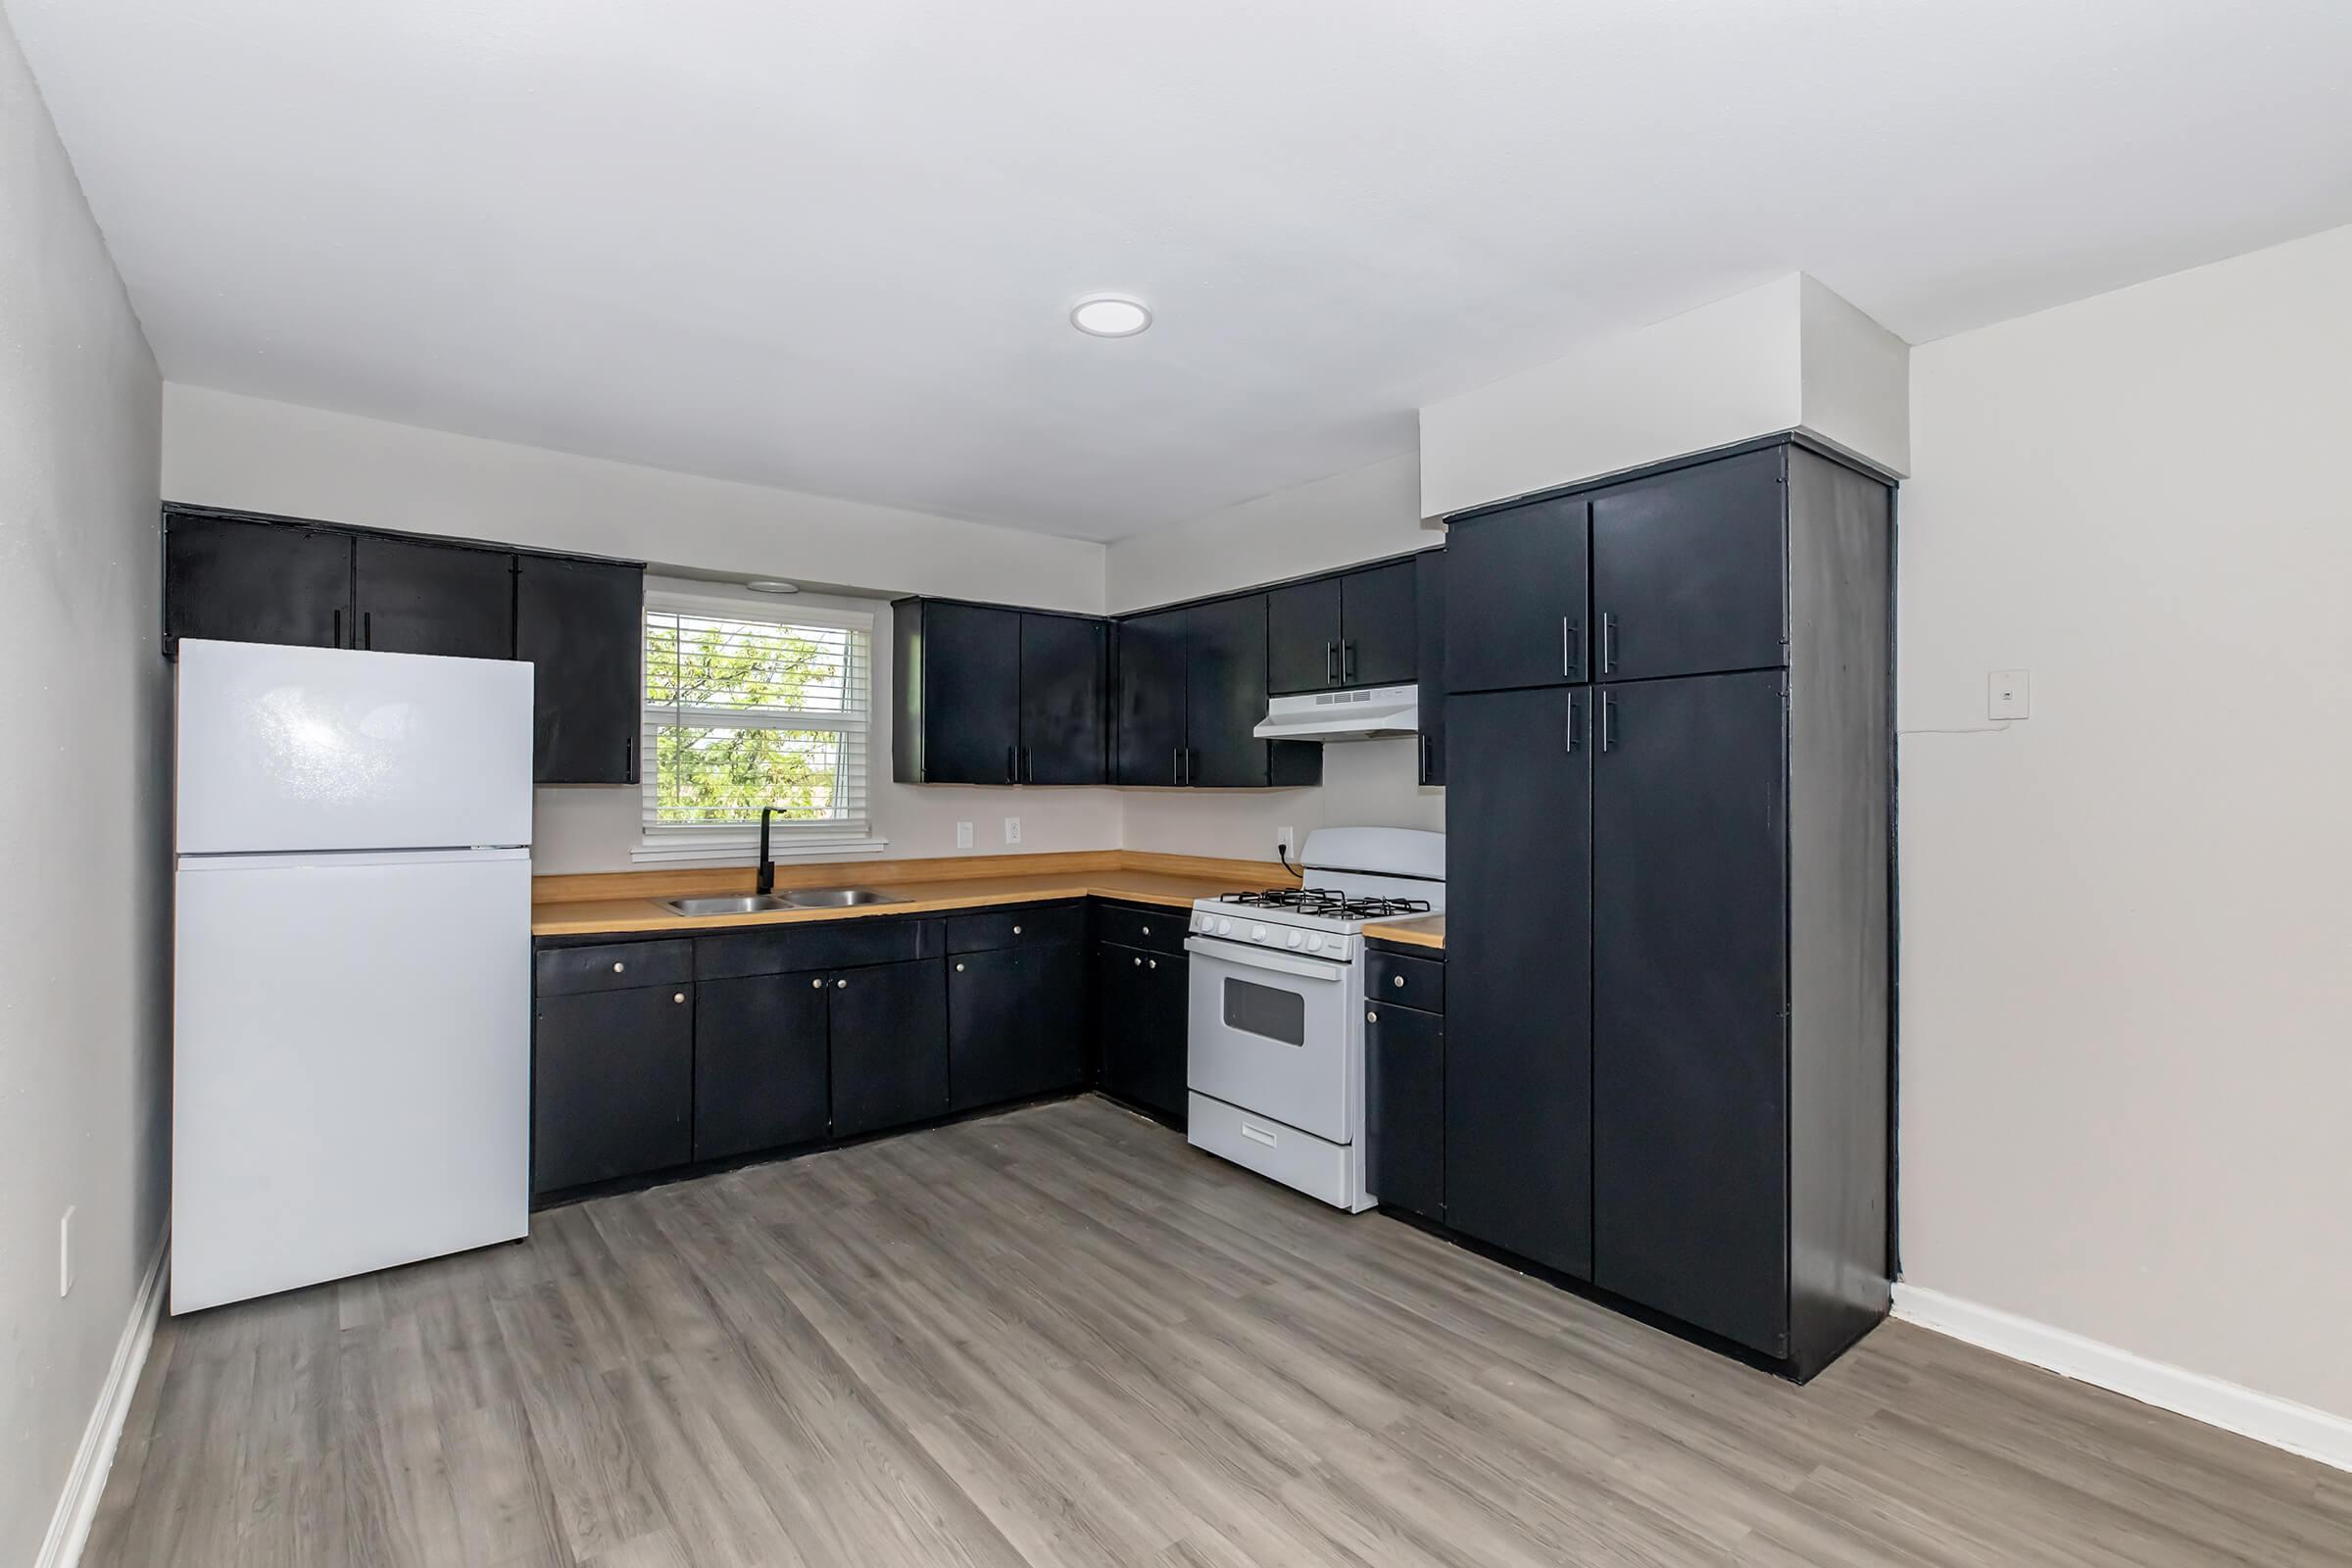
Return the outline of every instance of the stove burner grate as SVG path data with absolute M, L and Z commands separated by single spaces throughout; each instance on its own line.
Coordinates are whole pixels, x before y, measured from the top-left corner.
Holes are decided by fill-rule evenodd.
M 1348 898 L 1334 890 L 1303 888 L 1224 894 L 1218 902 L 1245 906 L 1290 910 L 1311 915 L 1356 919 L 1386 918 L 1433 912 L 1431 904 L 1426 900 L 1379 897 Z

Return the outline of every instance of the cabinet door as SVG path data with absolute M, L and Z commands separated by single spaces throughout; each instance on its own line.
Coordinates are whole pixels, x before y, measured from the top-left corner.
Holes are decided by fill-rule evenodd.
M 534 780 L 541 783 L 637 783 L 638 750 L 645 701 L 643 568 L 630 564 L 567 560 L 524 554 L 516 557 L 514 657 L 534 663 Z
M 1592 1270 L 1591 804 L 1590 690 L 1523 690 L 1456 697 L 1448 704 L 1449 792 L 1447 912 L 1445 1192 L 1449 1225 L 1580 1278 Z
M 1416 681 L 1418 632 L 1414 564 L 1409 560 L 1348 573 L 1339 579 L 1343 603 L 1341 668 L 1343 685 L 1357 687 L 1408 684 Z
M 1107 779 L 1108 667 L 1108 628 L 1105 622 L 1066 616 L 1021 615 L 1019 668 L 1021 773 L 1023 783 L 1057 785 L 1102 784 Z
M 1648 478 L 1592 496 L 1595 679 L 1635 679 L 1778 666 L 1786 662 L 1785 448 L 1772 448 Z
M 1268 594 L 1268 683 L 1270 694 L 1290 694 L 1330 689 L 1343 684 L 1341 645 L 1344 637 L 1341 578 L 1329 577 L 1273 589 Z
M 925 783 L 1004 784 L 1016 782 L 1020 739 L 1021 617 L 1019 612 L 932 602 L 924 605 L 922 625 L 923 741 L 921 781 Z
M 166 636 L 317 647 L 353 647 L 351 608 L 352 536 L 326 530 L 174 513 L 170 518 L 167 536 Z
M 1778 671 L 1598 688 L 1606 734 L 1593 767 L 1593 1280 L 1608 1289 L 1776 1356 L 1787 1349 L 1786 869 L 1785 700 Z
M 1366 1111 L 1367 1177 L 1374 1195 L 1383 1202 L 1436 1220 L 1444 1218 L 1445 1110 L 1445 1021 L 1441 1015 L 1376 1003 L 1367 1004 Z
M 1418 783 L 1427 786 L 1443 786 L 1446 782 L 1446 554 L 1443 548 L 1425 551 L 1415 558 L 1415 609 L 1418 639 L 1417 662 L 1419 732 Z
M 1268 744 L 1251 733 L 1267 715 L 1267 596 L 1254 594 L 1193 607 L 1188 613 L 1186 760 L 1184 781 L 1195 786 L 1262 787 L 1270 783 Z
M 692 1158 L 693 985 L 680 984 L 541 998 L 537 1003 L 533 1075 L 533 1191 L 540 1194 L 667 1168 Z
M 1453 523 L 1447 532 L 1446 682 L 1449 691 L 1466 692 L 1576 683 L 1588 679 L 1588 504 L 1582 497 L 1534 503 Z
M 949 1109 L 949 1070 L 944 961 L 938 959 L 922 959 L 834 972 L 830 978 L 830 1052 L 833 1133 L 840 1138 L 942 1115 Z
M 501 660 L 514 658 L 514 559 L 510 553 L 362 535 L 355 540 L 355 579 L 360 619 L 357 647 L 373 651 Z
M 695 988 L 693 1153 L 696 1159 L 713 1159 L 825 1137 L 829 1123 L 828 1013 L 830 978 L 825 974 L 790 973 L 700 981 Z
M 951 1104 L 957 1110 L 1077 1087 L 1085 1071 L 1086 978 L 1082 948 L 1071 943 L 969 953 L 949 960 L 948 995 Z
M 1122 619 L 1118 624 L 1114 782 L 1129 785 L 1172 785 L 1182 782 L 1182 755 L 1186 742 L 1187 611 L 1175 610 Z
M 1186 1049 L 1189 1004 L 1187 959 L 1167 955 L 1103 943 L 1098 950 L 1097 1000 L 1103 1087 L 1108 1093 L 1181 1121 L 1187 1107 Z

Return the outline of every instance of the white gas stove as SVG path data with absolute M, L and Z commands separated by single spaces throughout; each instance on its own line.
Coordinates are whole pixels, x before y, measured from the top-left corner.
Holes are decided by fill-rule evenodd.
M 1363 1162 L 1364 1049 L 1363 928 L 1369 924 L 1437 912 L 1445 908 L 1444 835 L 1407 829 L 1339 828 L 1310 833 L 1301 854 L 1304 886 L 1196 901 L 1186 947 L 1191 960 L 1188 1037 L 1188 1139 L 1194 1145 L 1353 1212 L 1378 1201 L 1365 1186 Z

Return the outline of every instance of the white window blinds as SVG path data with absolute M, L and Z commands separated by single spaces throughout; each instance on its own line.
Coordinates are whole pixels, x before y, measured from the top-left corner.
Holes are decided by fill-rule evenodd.
M 643 819 L 647 852 L 664 858 L 740 847 L 755 831 L 762 807 L 776 808 L 775 830 L 790 848 L 849 847 L 869 839 L 867 745 L 871 711 L 871 616 L 797 606 L 789 615 L 764 615 L 756 608 L 648 596 L 645 619 L 645 674 Z

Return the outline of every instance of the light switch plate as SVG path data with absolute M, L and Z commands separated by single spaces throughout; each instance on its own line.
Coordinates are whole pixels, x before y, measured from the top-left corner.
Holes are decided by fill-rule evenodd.
M 2031 710 L 2031 673 L 2025 669 L 1992 671 L 1988 678 L 1988 717 L 1998 720 L 2021 720 L 2029 717 Z
M 970 821 L 958 821 L 956 825 L 956 846 L 960 849 L 969 849 L 974 847 L 975 840 L 974 831 L 974 823 Z
M 1006 816 L 1004 820 L 1004 836 L 1005 845 L 1017 845 L 1021 843 L 1021 824 L 1018 816 Z

